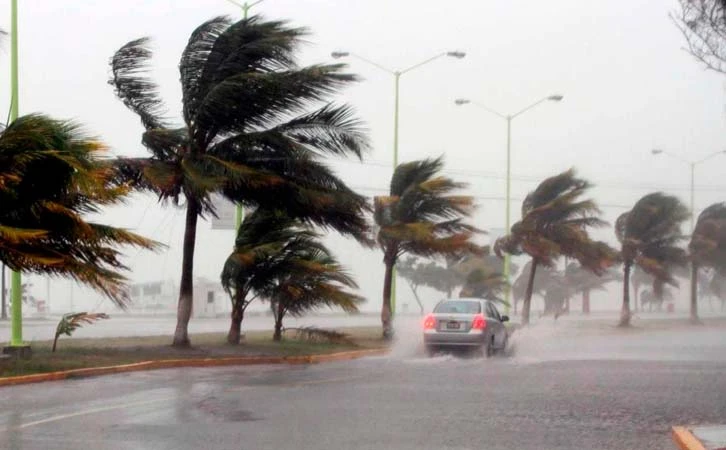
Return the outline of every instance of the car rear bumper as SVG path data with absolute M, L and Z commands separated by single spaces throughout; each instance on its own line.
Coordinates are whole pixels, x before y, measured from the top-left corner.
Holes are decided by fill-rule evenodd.
M 424 333 L 424 344 L 434 346 L 482 346 L 486 341 L 486 334 L 481 332 L 470 332 L 464 333 L 427 332 Z

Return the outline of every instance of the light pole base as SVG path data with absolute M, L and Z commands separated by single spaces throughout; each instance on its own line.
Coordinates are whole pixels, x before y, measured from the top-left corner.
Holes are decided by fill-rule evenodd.
M 3 348 L 3 354 L 11 357 L 15 359 L 20 359 L 27 360 L 31 359 L 32 353 L 31 345 L 26 344 L 16 346 L 7 346 Z

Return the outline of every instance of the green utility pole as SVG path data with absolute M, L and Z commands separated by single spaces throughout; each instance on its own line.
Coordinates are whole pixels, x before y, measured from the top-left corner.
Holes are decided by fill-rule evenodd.
M 18 36 L 17 13 L 17 0 L 11 0 L 11 98 L 10 117 L 9 124 L 17 119 L 19 110 L 18 67 Z M 23 346 L 22 332 L 22 287 L 21 272 L 13 271 L 11 277 L 11 288 L 12 292 L 11 305 L 11 336 L 10 347 L 16 347 Z
M 394 172 L 398 164 L 398 148 L 399 114 L 399 91 L 400 79 L 402 75 L 415 69 L 425 65 L 441 57 L 453 57 L 459 59 L 464 57 L 466 53 L 459 51 L 450 51 L 437 54 L 417 64 L 411 66 L 403 70 L 392 70 L 366 58 L 360 56 L 346 51 L 335 51 L 330 54 L 335 59 L 352 56 L 394 76 L 395 86 L 394 126 L 393 168 Z M 392 272 L 391 295 L 391 317 L 394 318 L 396 311 L 396 280 L 397 278 L 395 265 Z
M 401 72 L 399 71 L 394 72 L 395 86 L 394 122 L 394 132 L 393 155 L 393 171 L 395 172 L 396 168 L 398 165 L 398 153 L 399 131 L 399 91 Z M 394 264 L 392 272 L 391 289 L 391 318 L 392 320 L 396 313 L 396 306 L 397 272 Z
M 469 104 L 485 110 L 507 121 L 506 171 L 505 226 L 504 234 L 510 233 L 511 197 L 511 122 L 515 118 L 546 101 L 553 101 L 558 102 L 563 99 L 563 95 L 555 94 L 543 98 L 514 114 L 505 115 L 480 103 L 464 98 L 455 99 L 454 103 L 460 106 Z M 509 315 L 511 294 L 510 279 L 510 266 L 511 256 L 505 252 L 503 273 L 505 280 L 505 286 L 504 290 L 505 298 L 505 313 Z
M 265 0 L 259 0 L 255 2 L 251 3 L 245 2 L 241 4 L 237 2 L 232 0 L 228 0 L 229 2 L 234 4 L 242 9 L 243 15 L 243 19 L 247 20 L 249 10 L 256 5 L 260 3 Z M 244 219 L 244 208 L 239 204 L 236 205 L 235 224 L 235 231 L 239 230 L 241 224 Z
M 511 208 L 510 210 L 511 196 L 511 128 L 512 116 L 507 116 L 507 144 L 506 167 L 506 184 L 505 229 L 505 234 L 510 232 L 510 222 Z M 511 294 L 510 277 L 510 265 L 511 255 L 505 252 L 503 273 L 504 271 L 505 284 L 504 288 L 505 292 L 505 314 L 509 315 Z

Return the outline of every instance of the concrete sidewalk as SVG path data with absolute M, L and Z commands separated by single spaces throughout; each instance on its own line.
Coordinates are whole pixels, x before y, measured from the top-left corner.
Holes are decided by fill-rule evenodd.
M 673 427 L 673 438 L 676 444 L 683 450 L 726 450 L 726 425 L 709 425 L 711 426 Z

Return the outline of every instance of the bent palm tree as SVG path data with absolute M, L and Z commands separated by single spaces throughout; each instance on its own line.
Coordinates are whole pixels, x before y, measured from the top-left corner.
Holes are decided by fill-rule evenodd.
M 216 213 L 210 197 L 216 192 L 239 204 L 282 210 L 289 216 L 335 229 L 345 234 L 360 236 L 367 230 L 364 214 L 368 207 L 364 198 L 356 194 L 317 159 L 321 153 L 360 156 L 367 146 L 367 138 L 349 107 L 319 104 L 354 80 L 355 76 L 343 73 L 344 65 L 320 65 L 297 67 L 294 54 L 306 31 L 278 21 L 267 21 L 254 17 L 234 23 L 222 17 L 205 22 L 192 33 L 180 61 L 183 125 L 174 127 L 162 117 L 163 108 L 156 86 L 145 73 L 151 55 L 146 38 L 131 41 L 116 52 L 111 61 L 112 75 L 110 82 L 125 105 L 138 114 L 145 129 L 142 142 L 152 154 L 149 158 L 127 159 L 120 164 L 120 174 L 139 188 L 153 191 L 163 201 L 179 202 L 182 197 L 187 202 L 181 278 L 174 346 L 190 345 L 187 329 L 192 310 L 194 252 L 198 217 Z
M 127 269 L 120 257 L 119 245 L 129 245 L 149 249 L 157 248 L 157 244 L 131 232 L 86 220 L 83 215 L 101 212 L 100 208 L 120 203 L 129 192 L 129 186 L 115 183 L 115 174 L 106 160 L 102 159 L 105 148 L 100 142 L 85 135 L 79 126 L 72 122 L 55 120 L 43 115 L 36 114 L 20 117 L 0 133 L 0 260 L 14 270 L 70 277 L 101 292 L 120 306 L 124 306 L 129 297 L 125 285 L 126 278 L 119 272 Z
M 384 339 L 392 338 L 391 307 L 391 292 L 394 269 L 399 257 L 404 254 L 409 254 L 427 257 L 438 256 L 460 256 L 472 253 L 483 253 L 485 249 L 472 242 L 472 238 L 478 230 L 462 221 L 463 217 L 468 217 L 474 209 L 472 196 L 451 195 L 451 192 L 466 186 L 437 174 L 443 169 L 443 162 L 441 158 L 416 161 L 402 164 L 395 169 L 390 186 L 390 195 L 375 197 L 374 202 L 374 219 L 379 228 L 377 240 L 384 254 L 385 272 L 381 316 Z
M 690 320 L 695 323 L 699 322 L 697 301 L 698 273 L 700 268 L 711 268 L 718 272 L 726 272 L 726 203 L 717 203 L 711 205 L 700 213 L 688 247 L 690 255 L 691 267 Z
M 247 216 L 239 228 L 234 250 L 226 260 L 221 276 L 221 283 L 230 296 L 232 302 L 231 325 L 226 340 L 233 345 L 240 342 L 241 323 L 246 309 L 255 299 L 259 298 L 260 292 L 269 282 L 270 278 L 278 276 L 282 272 L 290 270 L 286 257 L 292 250 L 304 245 L 309 247 L 317 235 L 280 211 L 258 209 Z
M 328 249 L 317 242 L 312 241 L 310 246 L 302 245 L 287 254 L 288 271 L 278 271 L 277 275 L 270 280 L 267 287 L 263 289 L 264 295 L 271 303 L 273 307 L 275 321 L 273 340 L 277 341 L 281 340 L 283 327 L 283 318 L 288 314 L 296 317 L 315 309 L 326 306 L 330 308 L 339 308 L 349 313 L 358 312 L 358 306 L 364 299 L 346 289 L 357 289 L 357 284 L 333 256 Z
M 576 177 L 574 169 L 569 170 L 545 180 L 532 192 L 527 195 L 522 206 L 522 219 L 511 227 L 510 234 L 497 240 L 495 244 L 495 253 L 501 257 L 503 252 L 515 255 L 526 253 L 531 256 L 531 265 L 522 310 L 522 325 L 529 324 L 532 293 L 537 266 L 553 266 L 560 256 L 566 256 L 577 260 L 585 268 L 599 275 L 616 262 L 616 252 L 603 242 L 592 240 L 589 236 L 587 229 L 606 225 L 599 217 L 600 211 L 592 199 L 580 199 L 591 186 L 586 180 Z
M 671 271 L 678 266 L 684 266 L 687 260 L 685 250 L 677 246 L 684 238 L 680 231 L 681 224 L 689 217 L 688 209 L 675 197 L 660 193 L 652 193 L 641 198 L 630 211 L 622 214 L 616 221 L 615 230 L 616 236 L 621 245 L 621 255 L 624 273 L 623 282 L 623 301 L 621 313 L 620 326 L 629 326 L 631 317 L 630 308 L 630 277 L 631 269 L 635 265 L 654 278 L 654 292 L 657 296 L 665 283 L 678 285 Z

